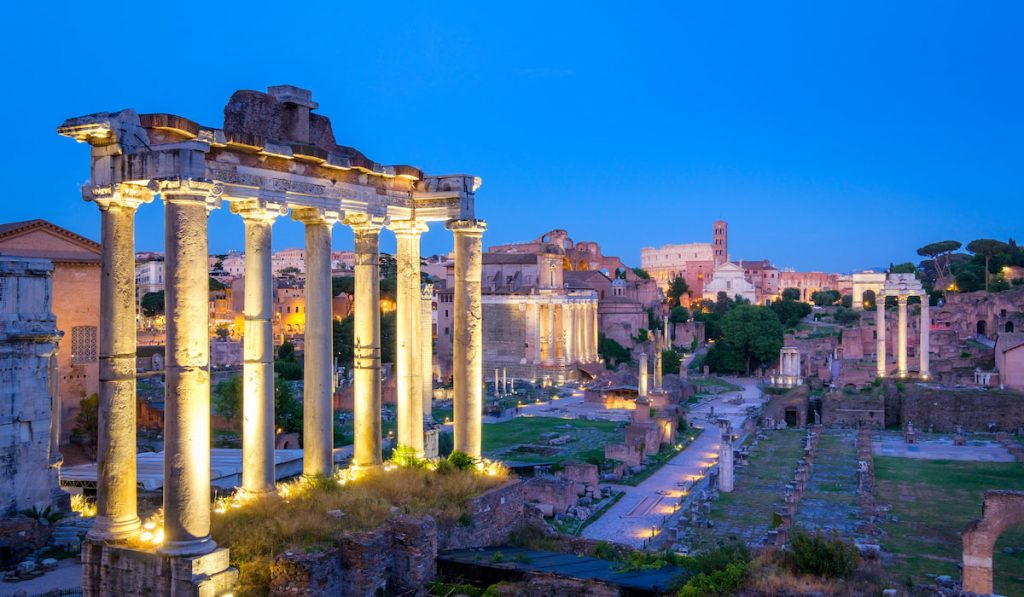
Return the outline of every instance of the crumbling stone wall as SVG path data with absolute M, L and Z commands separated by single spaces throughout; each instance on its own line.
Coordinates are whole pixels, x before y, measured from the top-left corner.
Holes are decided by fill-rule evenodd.
M 886 423 L 886 416 L 885 401 L 881 397 L 872 395 L 852 394 L 842 391 L 827 393 L 822 400 L 822 424 L 829 426 L 883 428 Z
M 900 402 L 900 425 L 911 422 L 918 428 L 946 432 L 954 431 L 958 425 L 969 431 L 987 431 L 992 425 L 996 431 L 1009 431 L 1024 427 L 1024 393 L 1008 390 L 989 390 L 938 388 L 922 386 L 915 384 L 906 384 Z
M 809 404 L 810 389 L 805 386 L 799 386 L 780 396 L 771 397 L 765 407 L 761 421 L 766 424 L 769 419 L 774 423 L 773 427 L 786 421 L 786 410 L 791 409 L 796 409 L 797 425 L 802 426 L 807 425 Z
M 524 484 L 525 499 L 529 502 L 540 504 L 551 508 L 543 508 L 546 515 L 563 514 L 572 506 L 576 504 L 578 495 L 576 483 L 569 479 L 550 476 L 539 476 L 528 480 Z
M 992 552 L 997 540 L 1004 530 L 1017 524 L 1024 522 L 1024 492 L 1018 491 L 992 490 L 985 493 L 982 518 L 969 524 L 962 533 L 963 547 L 963 592 L 986 595 L 993 592 Z

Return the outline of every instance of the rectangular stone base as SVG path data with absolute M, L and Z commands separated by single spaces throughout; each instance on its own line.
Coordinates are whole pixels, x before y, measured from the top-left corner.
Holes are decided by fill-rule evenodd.
M 231 593 L 239 573 L 229 565 L 229 549 L 219 548 L 208 554 L 200 556 L 168 556 L 138 548 L 105 544 L 86 540 L 82 548 L 82 587 L 84 597 L 143 595 L 183 597 L 217 597 Z

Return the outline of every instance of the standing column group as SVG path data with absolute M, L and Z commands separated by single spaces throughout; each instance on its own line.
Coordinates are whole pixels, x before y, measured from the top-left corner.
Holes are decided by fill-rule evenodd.
M 908 321 L 907 310 L 910 296 L 918 296 L 920 300 L 919 343 L 919 378 L 924 379 L 930 379 L 930 313 L 929 298 L 926 294 L 918 295 L 896 294 L 898 308 L 896 356 L 897 360 L 897 374 L 900 378 L 909 376 L 908 359 Z M 886 348 L 885 295 L 880 292 L 876 298 L 876 341 L 877 345 L 876 354 L 877 377 L 884 377 L 888 374 Z

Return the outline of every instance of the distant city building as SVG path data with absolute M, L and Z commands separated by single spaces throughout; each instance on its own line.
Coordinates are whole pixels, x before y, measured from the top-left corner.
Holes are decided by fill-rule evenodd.
M 740 297 L 752 303 L 757 304 L 758 300 L 757 288 L 747 277 L 746 273 L 742 267 L 732 262 L 725 262 L 715 267 L 712 272 L 711 279 L 705 284 L 702 299 L 715 301 L 719 293 L 723 292 L 730 298 Z
M 832 290 L 839 291 L 839 275 L 820 272 L 800 272 L 787 270 L 779 272 L 779 285 L 780 292 L 788 288 L 794 288 L 800 291 L 800 300 L 806 302 L 813 302 L 813 293 Z
M 641 267 L 650 274 L 652 278 L 658 282 L 662 289 L 666 290 L 675 278 L 680 277 L 686 280 L 691 298 L 703 297 L 705 284 L 715 266 L 728 261 L 728 226 L 725 221 L 714 221 L 712 243 L 667 244 L 657 248 L 647 247 L 641 249 Z
M 159 258 L 152 258 L 140 263 L 137 256 L 135 270 L 137 295 L 139 300 L 147 294 L 164 291 L 165 287 L 165 264 L 161 255 Z
M 64 334 L 56 357 L 58 377 L 56 381 L 60 398 L 59 414 L 62 441 L 68 441 L 82 398 L 98 392 L 99 386 L 98 344 L 100 317 L 100 244 L 45 220 L 37 219 L 0 225 L 0 255 L 28 257 L 48 259 L 53 263 L 52 282 L 52 310 L 56 318 L 56 327 Z

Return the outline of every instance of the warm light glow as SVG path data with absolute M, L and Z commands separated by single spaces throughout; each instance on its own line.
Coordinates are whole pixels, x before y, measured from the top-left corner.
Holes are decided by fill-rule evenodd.
M 75 494 L 71 496 L 71 507 L 72 511 L 78 513 L 83 517 L 87 518 L 96 516 L 96 505 L 94 501 L 87 499 L 83 494 Z

